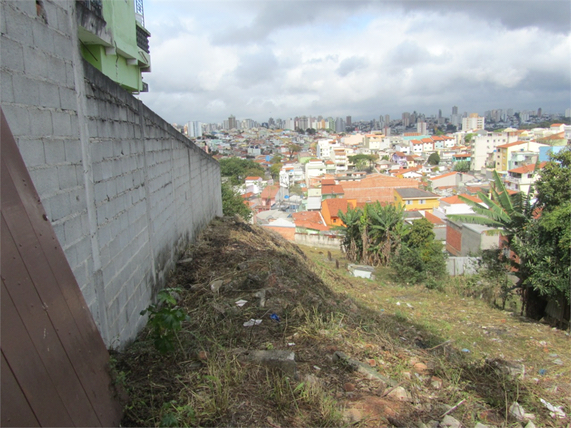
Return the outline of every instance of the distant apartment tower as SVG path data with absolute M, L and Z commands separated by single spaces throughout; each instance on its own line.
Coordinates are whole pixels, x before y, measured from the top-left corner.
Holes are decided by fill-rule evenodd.
M 480 116 L 476 113 L 472 113 L 467 117 L 462 119 L 462 131 L 484 130 L 485 126 L 485 118 Z
M 453 106 L 452 109 L 452 115 L 458 115 L 458 108 L 457 106 Z
M 338 117 L 335 121 L 335 132 L 344 132 L 345 130 L 345 123 L 342 118 Z
M 228 128 L 229 130 L 233 129 L 237 129 L 237 121 L 234 115 L 231 115 L 228 119 Z
M 537 115 L 540 119 L 542 116 L 542 108 L 538 108 L 537 113 Z
M 422 135 L 426 135 L 427 133 L 427 123 L 425 122 L 419 121 L 421 122 L 417 122 L 417 132 Z
M 198 138 L 202 137 L 203 133 L 202 132 L 202 123 L 197 121 L 192 121 L 187 123 L 187 133 L 189 137 L 194 138 Z
M 346 116 L 346 126 L 349 127 L 352 125 L 352 117 L 350 116 Z
M 403 126 L 408 127 L 410 123 L 410 113 L 406 112 L 402 113 L 402 122 Z
M 571 118 L 571 108 L 567 108 L 565 111 L 565 117 L 570 118 Z

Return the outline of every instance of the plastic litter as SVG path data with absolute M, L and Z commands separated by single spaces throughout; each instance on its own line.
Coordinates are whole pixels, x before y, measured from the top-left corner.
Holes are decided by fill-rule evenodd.
M 471 351 L 469 349 L 465 348 L 464 347 L 461 351 L 465 353 L 470 353 Z
M 414 307 L 409 303 L 406 303 L 407 307 L 412 308 Z
M 262 320 L 260 319 L 252 319 L 248 320 L 250 321 L 244 322 L 243 326 L 245 327 L 249 327 L 261 324 L 262 322 Z
M 565 418 L 566 416 L 562 409 L 563 406 L 555 406 L 543 399 L 540 399 L 541 403 L 549 410 L 550 410 L 550 415 L 554 418 Z
M 278 315 L 274 313 L 273 312 L 270 316 L 270 319 L 275 320 L 273 321 L 279 322 L 281 321 Z
M 235 304 L 239 307 L 240 307 L 244 306 L 247 302 L 248 301 L 242 299 L 235 302 Z
M 547 370 L 545 369 L 540 369 L 539 372 L 540 375 L 545 375 L 547 372 Z
M 286 345 L 291 346 L 295 346 L 295 343 L 293 342 L 288 342 L 288 344 Z

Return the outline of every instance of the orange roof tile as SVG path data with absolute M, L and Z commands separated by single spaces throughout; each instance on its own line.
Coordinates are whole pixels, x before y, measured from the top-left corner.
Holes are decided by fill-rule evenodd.
M 329 212 L 332 217 L 337 217 L 339 210 L 343 213 L 347 212 L 349 206 L 353 206 L 348 198 L 335 198 L 331 199 L 326 199 L 321 202 L 329 207 Z
M 326 186 L 322 186 L 322 195 L 340 194 L 344 194 L 343 186 L 339 185 L 324 185 Z
M 335 180 L 333 179 L 322 179 L 321 182 L 322 186 L 333 185 L 335 185 Z
M 440 175 L 436 177 L 430 178 L 430 180 L 436 180 L 438 179 L 448 177 L 457 174 L 457 172 L 453 171 L 455 172 L 450 172 Z
M 279 190 L 279 186 L 277 185 L 272 185 L 265 187 L 262 191 L 260 197 L 263 199 L 270 199 L 275 198 Z
M 516 141 L 514 142 L 505 144 L 496 146 L 498 148 L 507 148 L 523 144 L 526 144 L 526 142 L 522 141 Z
M 418 188 L 420 183 L 417 179 L 398 178 L 381 174 L 371 174 L 359 181 L 350 181 L 342 183 L 345 198 L 357 200 L 358 203 L 375 202 L 375 201 L 392 203 L 394 200 L 394 189 L 399 188 L 409 188 L 411 187 Z
M 247 181 L 263 180 L 262 179 L 262 177 L 256 176 L 249 176 L 244 179 Z
M 442 225 L 446 223 L 441 219 L 433 214 L 427 211 L 425 213 L 425 218 L 433 224 L 436 225 Z
M 523 174 L 527 173 L 532 172 L 535 170 L 535 164 L 529 164 L 513 169 L 509 170 L 509 172 L 511 172 Z M 540 163 L 539 167 L 540 169 L 544 167 L 547 163 L 546 161 Z
M 461 200 L 458 195 L 448 197 L 440 199 L 442 203 L 443 202 L 447 203 L 451 205 L 456 204 L 465 204 L 466 202 Z M 468 199 L 472 200 L 473 202 L 480 203 L 482 202 L 482 200 L 474 196 L 466 194 L 461 194 L 461 196 L 465 197 Z

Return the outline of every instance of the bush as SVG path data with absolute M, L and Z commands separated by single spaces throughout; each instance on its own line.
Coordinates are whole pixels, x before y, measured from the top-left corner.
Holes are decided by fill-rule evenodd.
M 393 259 L 392 266 L 397 275 L 397 281 L 401 283 L 414 284 L 425 283 L 428 288 L 442 288 L 442 285 L 438 283 L 447 276 L 446 267 L 446 256 L 442 251 L 442 244 L 438 242 L 434 241 L 420 247 L 413 247 L 409 245 L 403 245 L 397 257 Z

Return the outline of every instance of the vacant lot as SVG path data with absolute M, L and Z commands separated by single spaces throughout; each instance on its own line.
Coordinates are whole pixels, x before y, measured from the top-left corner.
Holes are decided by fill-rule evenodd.
M 422 426 L 444 421 L 446 414 L 470 428 L 478 423 L 500 426 L 525 426 L 531 419 L 536 426 L 567 426 L 571 382 L 568 334 L 497 309 L 478 299 L 462 297 L 452 283 L 442 291 L 394 285 L 390 269 L 377 269 L 375 281 L 349 277 L 342 253 L 294 246 L 276 236 L 232 218 L 215 220 L 186 255 L 171 283 L 173 300 L 162 307 L 189 314 L 178 331 L 167 322 L 146 330 L 125 352 L 114 356 L 115 381 L 127 405 L 122 426 Z M 169 342 L 171 350 L 161 354 L 154 347 L 158 336 Z M 283 361 L 261 361 L 255 351 L 265 351 L 262 359 L 281 357 Z M 290 352 L 294 353 L 295 363 L 287 359 Z M 554 406 L 550 411 L 540 399 Z

